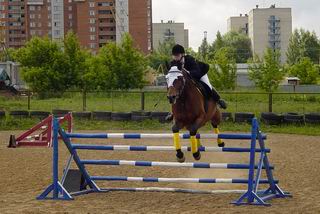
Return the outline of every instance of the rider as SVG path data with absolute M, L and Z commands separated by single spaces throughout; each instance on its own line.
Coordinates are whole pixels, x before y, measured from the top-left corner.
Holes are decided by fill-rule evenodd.
M 201 81 L 205 83 L 212 91 L 212 97 L 215 102 L 221 107 L 219 108 L 226 109 L 227 107 L 226 103 L 224 100 L 220 99 L 220 96 L 216 89 L 212 86 L 210 82 L 207 74 L 209 70 L 209 65 L 205 63 L 197 61 L 191 56 L 185 54 L 185 50 L 183 46 L 177 44 L 173 47 L 172 52 L 172 56 L 173 60 L 171 63 L 171 67 L 173 66 L 177 66 L 179 70 L 185 69 L 185 70 L 189 72 L 192 77 L 193 78 L 199 81 Z

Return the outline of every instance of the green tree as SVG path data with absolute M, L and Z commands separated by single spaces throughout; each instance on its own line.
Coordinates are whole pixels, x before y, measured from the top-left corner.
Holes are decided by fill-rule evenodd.
M 277 50 L 275 51 L 269 48 L 265 51 L 265 53 L 262 59 L 259 58 L 259 56 L 255 56 L 254 59 L 249 62 L 249 77 L 253 82 L 254 80 L 255 85 L 261 89 L 267 92 L 272 92 L 277 90 L 280 83 L 283 79 L 285 75 L 285 71 L 282 67 L 280 63 L 280 52 Z
M 22 76 L 30 88 L 40 94 L 40 96 L 44 96 L 46 92 L 50 91 L 55 92 L 59 92 L 63 93 L 67 88 L 69 84 L 68 79 L 69 74 L 68 63 L 61 48 L 57 43 L 52 41 L 48 38 L 33 37 L 31 40 L 26 43 L 25 47 L 18 49 L 14 55 L 15 61 L 18 61 L 21 65 Z
M 89 60 L 91 56 L 89 52 L 81 48 L 80 44 L 76 35 L 76 34 L 71 31 L 69 31 L 65 37 L 64 42 L 64 52 L 65 58 L 68 62 L 68 67 L 67 86 L 68 88 L 73 87 L 84 89 L 90 87 L 87 83 L 83 78 L 86 72 L 88 72 L 89 66 L 86 60 Z
M 229 51 L 233 52 L 234 58 L 235 56 L 236 63 L 245 63 L 249 60 L 248 59 L 252 57 L 251 42 L 250 38 L 247 36 L 241 33 L 233 31 L 231 31 L 221 36 L 220 32 L 217 33 L 216 39 L 211 46 L 209 55 L 210 57 L 208 58 L 212 58 L 218 50 L 222 48 L 227 47 L 229 48 Z
M 225 47 L 225 44 L 222 36 L 220 32 L 218 31 L 216 35 L 216 38 L 212 45 L 210 46 L 209 51 L 209 58 L 212 59 L 214 58 L 214 55 L 216 51 L 223 47 Z
M 302 57 L 299 62 L 293 65 L 289 68 L 289 74 L 300 79 L 301 82 L 299 83 L 304 84 L 317 84 L 317 80 L 319 77 L 319 71 L 317 66 L 307 57 Z
M 220 48 L 216 53 L 214 58 L 215 59 L 210 62 L 210 69 L 208 73 L 209 78 L 210 80 L 216 88 L 220 90 L 229 89 L 234 90 L 236 86 L 236 71 L 237 69 L 235 60 L 232 54 L 233 54 L 231 49 L 226 47 L 227 48 Z
M 288 48 L 287 53 L 287 63 L 290 65 L 294 65 L 295 63 L 299 63 L 300 60 L 304 57 L 309 57 L 313 63 L 315 63 L 319 64 L 320 50 L 320 45 L 319 41 L 315 32 L 306 31 L 303 29 L 295 29 L 290 39 Z
M 132 38 L 129 34 L 125 34 L 122 39 L 121 44 L 117 45 L 115 42 L 110 42 L 100 49 L 98 56 L 99 60 L 103 65 L 99 67 L 107 70 L 101 71 L 102 72 L 106 72 L 109 83 L 110 88 L 117 89 L 123 89 L 142 88 L 145 84 L 144 80 L 144 76 L 147 69 L 148 62 L 145 56 L 138 50 L 134 47 Z
M 154 69 L 158 71 L 163 72 L 166 70 L 166 63 L 170 62 L 171 60 L 172 47 L 176 44 L 175 43 L 174 39 L 167 39 L 169 40 L 165 40 L 163 43 L 159 43 L 157 50 L 154 50 L 153 53 L 148 56 L 149 61 L 149 65 Z
M 202 43 L 200 47 L 198 49 L 198 56 L 199 60 L 203 61 L 207 61 L 209 53 L 209 45 L 207 41 L 207 38 L 204 38 L 202 41 Z

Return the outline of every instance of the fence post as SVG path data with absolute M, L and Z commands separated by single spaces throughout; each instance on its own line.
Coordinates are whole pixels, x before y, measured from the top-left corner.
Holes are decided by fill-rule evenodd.
M 273 111 L 272 106 L 273 108 L 273 97 L 272 99 L 273 96 L 272 95 L 274 94 L 270 93 L 269 94 L 269 112 L 272 112 Z
M 31 93 L 29 89 L 27 93 L 28 99 L 28 111 L 30 111 L 31 105 Z
M 141 111 L 144 111 L 145 107 L 145 93 L 143 90 L 141 93 Z
M 87 108 L 86 103 L 86 90 L 83 90 L 83 111 L 86 111 Z

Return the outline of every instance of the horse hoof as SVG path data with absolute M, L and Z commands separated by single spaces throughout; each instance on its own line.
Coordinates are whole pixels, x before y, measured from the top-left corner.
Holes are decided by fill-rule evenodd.
M 181 157 L 183 158 L 176 157 L 178 162 L 181 163 L 185 162 L 185 156 Z
M 225 143 L 223 142 L 217 145 L 220 147 L 225 147 Z
M 182 153 L 181 151 L 176 154 L 177 161 L 181 163 L 185 162 L 185 157 L 183 153 L 183 151 Z
M 193 156 L 195 160 L 200 160 L 201 158 L 201 154 L 198 150 L 196 153 L 193 153 Z

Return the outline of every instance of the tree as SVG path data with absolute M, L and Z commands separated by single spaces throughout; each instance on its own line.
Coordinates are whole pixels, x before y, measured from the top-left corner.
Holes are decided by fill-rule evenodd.
M 123 89 L 142 88 L 145 84 L 144 80 L 144 76 L 147 69 L 147 60 L 145 56 L 138 50 L 134 47 L 132 38 L 129 34 L 125 34 L 122 39 L 121 43 L 118 45 L 113 42 L 108 43 L 100 49 L 98 56 L 98 62 L 103 63 L 98 67 L 107 70 L 100 70 L 100 72 L 105 72 L 108 83 L 108 87 L 115 89 Z
M 204 61 L 206 61 L 208 59 L 209 51 L 209 45 L 207 41 L 207 38 L 204 38 L 202 41 L 202 43 L 200 47 L 198 49 L 198 56 L 199 60 Z
M 68 87 L 69 73 L 68 62 L 63 53 L 61 48 L 57 43 L 47 38 L 34 37 L 26 43 L 25 47 L 18 49 L 14 55 L 14 59 L 20 63 L 23 78 L 31 89 L 39 93 L 43 97 L 46 92 L 50 91 L 55 92 L 59 92 L 63 93 Z
M 221 48 L 216 52 L 215 57 L 213 61 L 211 61 L 210 69 L 208 74 L 209 78 L 213 83 L 214 87 L 221 90 L 226 89 L 231 89 L 231 90 L 235 89 L 236 85 L 236 71 L 237 69 L 235 61 L 232 55 L 232 51 L 231 48 Z
M 267 92 L 272 92 L 276 90 L 283 79 L 285 74 L 285 70 L 282 67 L 280 63 L 280 52 L 277 50 L 273 50 L 269 48 L 265 51 L 265 53 L 262 59 L 261 59 L 257 56 L 252 60 L 250 61 L 249 68 L 249 77 L 253 82 L 254 80 L 255 85 L 261 89 Z
M 213 55 L 214 57 L 214 53 L 220 49 L 224 47 L 227 47 L 234 52 L 234 56 L 236 61 L 236 63 L 245 63 L 249 60 L 248 59 L 252 57 L 251 42 L 250 38 L 247 36 L 241 33 L 233 31 L 231 31 L 222 36 L 221 35 L 218 31 L 217 36 L 210 49 L 210 53 L 211 59 Z
M 216 51 L 225 46 L 225 45 L 224 41 L 220 32 L 218 31 L 216 35 L 216 38 L 212 45 L 211 45 L 209 49 L 210 55 L 211 60 L 213 58 Z
M 317 80 L 319 77 L 319 71 L 317 66 L 312 62 L 310 58 L 306 57 L 302 57 L 299 62 L 293 65 L 289 68 L 289 74 L 300 79 L 300 83 L 303 84 L 317 84 Z
M 149 61 L 149 65 L 154 69 L 158 71 L 161 69 L 162 69 L 162 71 L 166 70 L 166 63 L 170 62 L 171 60 L 171 56 L 172 48 L 175 44 L 175 43 L 174 39 L 167 39 L 169 40 L 165 40 L 163 43 L 159 43 L 158 49 L 148 56 Z
M 319 41 L 315 32 L 306 31 L 303 29 L 295 29 L 290 39 L 288 48 L 287 53 L 287 63 L 290 65 L 294 65 L 295 63 L 299 63 L 300 60 L 304 57 L 309 57 L 313 63 L 315 63 L 319 64 L 320 52 L 320 45 Z
M 68 88 L 74 87 L 84 89 L 88 87 L 87 82 L 83 80 L 83 77 L 86 72 L 88 72 L 89 66 L 86 60 L 89 60 L 90 56 L 89 52 L 81 48 L 80 44 L 76 35 L 76 34 L 71 31 L 69 31 L 65 37 L 64 42 L 64 52 L 65 58 L 68 62 L 68 68 L 67 85 Z

